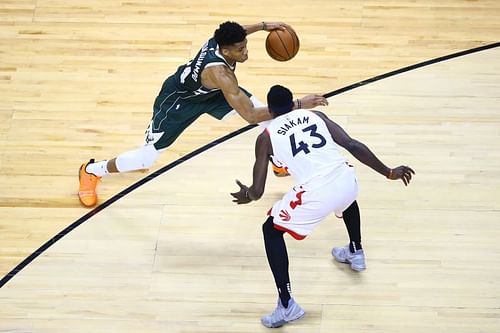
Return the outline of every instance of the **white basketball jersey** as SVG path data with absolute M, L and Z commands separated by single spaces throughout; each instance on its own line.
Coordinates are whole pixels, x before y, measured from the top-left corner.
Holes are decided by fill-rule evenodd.
M 346 159 L 340 152 L 339 146 L 335 143 L 324 121 L 312 111 L 301 109 L 298 109 L 273 119 L 266 129 L 270 137 L 273 150 L 273 161 L 277 164 L 287 168 L 289 173 L 301 184 L 320 185 L 325 182 L 325 177 L 329 178 L 334 177 L 336 173 L 341 173 L 348 167 Z

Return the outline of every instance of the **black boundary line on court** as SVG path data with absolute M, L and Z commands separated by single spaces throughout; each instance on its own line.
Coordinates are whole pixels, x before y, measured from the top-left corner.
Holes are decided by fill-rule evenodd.
M 123 190 L 75 221 L 70 225 L 54 236 L 20 263 L 0 280 L 0 289 L 19 272 L 54 244 L 80 225 L 98 213 L 134 190 L 162 174 L 184 162 L 220 144 L 257 126 L 258 125 L 248 125 L 240 129 L 213 141 L 187 154 L 181 158 L 161 168 Z M 348 86 L 335 90 L 324 95 L 324 97 L 328 98 L 383 79 L 426 66 L 470 54 L 498 47 L 500 46 L 500 42 L 462 51 L 448 55 L 436 58 L 396 70 L 358 82 Z

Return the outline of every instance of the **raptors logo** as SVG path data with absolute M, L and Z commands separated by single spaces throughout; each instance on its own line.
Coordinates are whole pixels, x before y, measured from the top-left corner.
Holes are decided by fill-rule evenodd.
M 290 221 L 291 217 L 289 213 L 285 210 L 281 210 L 279 214 L 280 219 L 285 222 L 286 222 Z

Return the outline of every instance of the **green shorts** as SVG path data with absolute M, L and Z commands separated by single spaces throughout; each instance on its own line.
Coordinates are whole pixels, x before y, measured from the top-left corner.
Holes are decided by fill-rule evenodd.
M 194 122 L 197 118 L 206 113 L 219 120 L 233 110 L 226 100 L 221 90 L 205 95 L 186 98 L 184 94 L 178 93 L 174 79 L 171 77 L 165 81 L 159 94 L 154 103 L 152 120 L 146 132 L 145 141 L 146 144 L 153 144 L 157 150 L 165 149 L 173 143 L 188 126 Z M 244 91 L 247 96 L 251 97 L 251 93 L 240 87 Z

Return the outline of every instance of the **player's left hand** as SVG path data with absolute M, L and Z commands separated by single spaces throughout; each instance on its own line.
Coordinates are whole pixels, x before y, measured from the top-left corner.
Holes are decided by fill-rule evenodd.
M 394 180 L 401 179 L 406 187 L 410 182 L 412 178 L 412 173 L 414 176 L 415 172 L 411 167 L 402 165 L 390 170 L 392 171 L 390 173 L 390 174 L 388 178 Z
M 311 94 L 305 96 L 300 99 L 302 109 L 309 109 L 313 108 L 317 106 L 324 106 L 328 105 L 328 100 L 323 96 L 319 94 Z M 296 109 L 299 106 L 295 105 Z M 295 104 L 297 104 L 296 101 Z
M 236 204 L 244 204 L 248 203 L 252 201 L 249 196 L 248 194 L 249 188 L 238 180 L 235 182 L 239 185 L 240 189 L 238 192 L 230 193 L 235 199 L 231 201 L 238 203 Z

